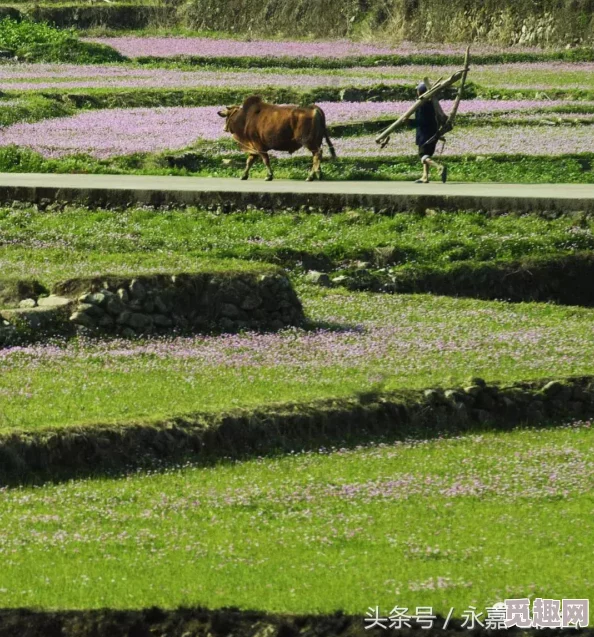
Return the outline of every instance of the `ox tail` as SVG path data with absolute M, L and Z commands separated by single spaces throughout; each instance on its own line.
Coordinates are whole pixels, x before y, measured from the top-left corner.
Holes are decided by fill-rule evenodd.
M 332 159 L 336 159 L 336 152 L 329 135 L 326 125 L 326 120 L 325 115 L 323 111 L 319 106 L 315 106 L 316 116 L 316 120 L 319 124 L 323 136 L 326 141 Z

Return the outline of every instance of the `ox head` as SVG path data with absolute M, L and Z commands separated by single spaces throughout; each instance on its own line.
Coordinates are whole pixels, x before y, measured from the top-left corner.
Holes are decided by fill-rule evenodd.
M 236 106 L 227 106 L 224 110 L 218 111 L 218 115 L 226 120 L 225 125 L 224 132 L 230 132 L 230 125 L 234 117 L 240 109 L 242 107 Z

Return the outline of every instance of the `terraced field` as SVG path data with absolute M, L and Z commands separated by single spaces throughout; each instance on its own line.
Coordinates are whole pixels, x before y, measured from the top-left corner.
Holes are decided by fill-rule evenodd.
M 253 635 L 298 634 L 313 622 L 320 634 L 336 634 L 321 625 L 335 610 L 349 614 L 348 635 L 370 634 L 362 620 L 370 608 L 427 607 L 460 623 L 469 605 L 483 610 L 509 597 L 588 598 L 593 591 L 588 565 L 592 528 L 594 373 L 593 225 L 589 214 L 425 210 L 395 214 L 366 210 L 230 210 L 226 207 L 109 210 L 42 201 L 39 206 L 5 201 L 0 209 L 0 519 L 0 608 L 37 610 L 0 612 L 0 636 L 13 635 L 15 624 L 48 635 L 44 621 L 68 623 L 71 635 L 111 635 L 126 619 L 115 610 L 142 610 L 144 625 L 172 634 L 229 635 L 232 613 L 214 621 L 216 609 L 233 605 Z M 256 90 L 275 102 L 316 102 L 324 109 L 339 159 L 324 164 L 327 179 L 409 179 L 420 171 L 412 129 L 404 129 L 383 151 L 374 143 L 375 134 L 407 109 L 419 79 L 452 73 L 464 52 L 460 46 L 331 42 L 247 42 L 236 39 L 130 37 L 94 39 L 126 56 L 116 63 L 97 57 L 80 64 L 64 53 L 64 36 L 43 32 L 52 46 L 29 49 L 36 61 L 0 63 L 0 170 L 9 172 L 91 172 L 239 176 L 245 158 L 224 130 L 217 109 Z M 477 46 L 467 97 L 441 156 L 454 180 L 539 183 L 594 182 L 592 62 L 586 51 Z M 274 157 L 277 176 L 303 179 L 308 157 Z M 114 55 L 74 38 L 86 55 Z M 175 626 L 179 605 L 191 609 Z M 89 612 L 104 608 L 106 621 Z
M 56 608 L 136 608 L 152 605 L 168 608 L 200 602 L 211 607 L 231 605 L 289 613 L 329 613 L 339 608 L 355 615 L 377 605 L 389 611 L 397 601 L 400 607 L 431 606 L 445 617 L 452 606 L 462 610 L 469 604 L 482 609 L 505 597 L 548 594 L 552 597 L 592 595 L 592 587 L 560 564 L 557 554 L 576 564 L 576 571 L 587 571 L 587 549 L 592 532 L 592 424 L 582 423 L 553 430 L 484 435 L 413 443 L 375 445 L 355 450 L 337 449 L 223 466 L 212 469 L 186 466 L 151 475 L 11 491 L 3 494 L 2 525 L 9 530 L 0 544 L 6 558 L 2 576 L 2 602 L 7 605 L 40 605 Z M 566 521 L 570 518 L 573 528 L 569 542 Z
M 72 170 L 176 173 L 181 166 L 162 154 L 197 152 L 203 160 L 181 165 L 185 172 L 200 174 L 225 174 L 226 156 L 239 158 L 237 146 L 225 135 L 216 111 L 222 103 L 238 103 L 250 92 L 256 91 L 277 102 L 318 102 L 325 112 L 339 155 L 336 169 L 329 167 L 329 177 L 360 177 L 371 169 L 360 161 L 365 157 L 381 163 L 393 158 L 394 169 L 379 169 L 383 178 L 410 179 L 410 172 L 403 170 L 403 162 L 416 153 L 409 131 L 401 132 L 384 151 L 373 142 L 373 135 L 407 108 L 420 78 L 449 75 L 461 63 L 462 47 L 403 44 L 396 47 L 347 42 L 267 42 L 198 38 L 121 37 L 86 40 L 89 46 L 115 47 L 124 58 L 119 64 L 34 63 L 4 63 L 0 70 L 5 92 L 0 98 L 0 121 L 8 125 L 0 131 L 0 167 L 4 170 Z M 459 169 L 460 158 L 512 156 L 512 161 L 535 155 L 546 168 L 547 180 L 557 173 L 559 181 L 591 181 L 592 144 L 589 126 L 594 118 L 592 64 L 585 50 L 504 49 L 477 44 L 467 99 L 463 102 L 458 128 L 449 137 L 442 156 L 453 158 L 453 179 L 503 181 L 535 181 L 539 170 L 497 169 L 487 163 L 480 167 Z M 298 176 L 289 163 L 282 176 Z M 579 164 L 567 169 L 564 163 L 579 157 Z M 335 62 L 335 68 L 325 68 L 325 62 Z M 452 107 L 447 98 L 444 102 L 446 112 Z M 61 160 L 45 165 L 44 158 Z
M 380 299 L 361 293 L 348 295 L 339 292 L 304 296 L 307 315 L 313 323 L 309 330 L 272 334 L 168 339 L 151 343 L 87 343 L 40 345 L 3 351 L 0 393 L 11 398 L 0 418 L 1 430 L 35 430 L 49 427 L 109 423 L 155 422 L 196 412 L 227 411 L 238 408 L 330 398 L 348 398 L 362 392 L 463 385 L 472 374 L 490 381 L 521 381 L 549 377 L 552 366 L 558 376 L 592 375 L 592 311 L 542 306 L 520 306 L 437 297 L 401 296 Z M 111 396 L 107 402 L 99 397 Z

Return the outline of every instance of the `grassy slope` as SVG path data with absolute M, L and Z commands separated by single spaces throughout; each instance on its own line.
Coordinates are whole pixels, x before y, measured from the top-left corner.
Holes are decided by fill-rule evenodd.
M 72 115 L 76 114 L 76 109 L 72 106 L 61 100 L 48 99 L 39 95 L 26 95 L 19 98 L 0 100 L 0 126 L 6 126 L 18 122 L 33 122 L 41 120 Z
M 588 4 L 555 2 L 551 14 L 539 6 L 535 9 L 533 3 L 517 1 L 507 2 L 505 6 L 499 1 L 481 6 L 469 13 L 467 5 L 461 2 L 448 2 L 447 7 L 451 18 L 447 25 L 435 26 L 443 19 L 444 2 L 421 2 L 403 10 L 401 5 L 392 5 L 388 11 L 382 3 L 371 2 L 363 6 L 351 3 L 328 2 L 312 7 L 304 1 L 285 2 L 280 6 L 274 2 L 242 3 L 240 12 L 233 3 L 212 4 L 195 0 L 179 10 L 177 19 L 144 21 L 140 23 L 143 27 L 154 27 L 165 24 L 170 31 L 177 32 L 183 29 L 218 29 L 244 36 L 285 37 L 343 37 L 347 35 L 392 41 L 404 38 L 465 42 L 477 40 L 504 43 L 525 41 L 546 46 L 554 43 L 561 46 L 568 42 L 590 42 Z M 133 28 L 137 20 L 107 21 L 110 27 L 116 30 Z M 54 0 L 47 0 L 36 11 L 51 20 Z M 90 6 L 86 0 L 76 0 L 71 4 L 73 9 Z M 102 22 L 89 20 L 89 26 Z M 23 0 L 13 0 L 17 7 Z
M 302 291 L 302 296 L 308 316 L 322 327 L 312 332 L 290 330 L 280 334 L 196 338 L 147 343 L 72 343 L 65 347 L 44 346 L 2 351 L 0 383 L 0 428 L 5 430 L 90 423 L 161 419 L 198 410 L 213 411 L 318 398 L 351 396 L 356 392 L 373 389 L 410 388 L 464 384 L 470 375 L 509 381 L 576 374 L 593 374 L 594 347 L 591 336 L 594 310 L 537 304 L 515 305 L 426 296 L 384 296 L 336 291 Z
M 17 19 L 6 17 L 0 21 L 0 49 L 7 51 L 22 60 L 33 62 L 54 62 L 61 63 L 66 62 L 83 63 L 111 63 L 123 61 L 125 58 L 115 50 L 105 45 L 80 41 L 75 30 L 71 29 L 58 29 L 47 23 L 31 21 L 29 18 Z
M 244 260 L 256 260 L 293 267 L 303 263 L 334 268 L 357 259 L 381 265 L 446 267 L 460 261 L 486 262 L 515 260 L 524 257 L 556 257 L 594 248 L 594 222 L 588 219 L 565 217 L 549 220 L 534 215 L 489 217 L 479 213 L 437 213 L 431 216 L 401 214 L 389 217 L 363 210 L 332 214 L 249 211 L 245 213 L 219 214 L 203 210 L 161 211 L 134 209 L 123 211 L 91 210 L 74 207 L 54 212 L 23 208 L 0 208 L 0 258 L 2 277 L 36 277 L 49 282 L 81 274 L 146 268 L 177 271 L 191 269 L 210 259 L 242 259 L 224 267 L 248 267 Z
M 408 448 L 281 460 L 115 481 L 86 482 L 32 491 L 0 492 L 0 523 L 5 530 L 0 547 L 7 555 L 0 578 L 0 605 L 37 605 L 45 607 L 131 607 L 201 603 L 211 606 L 230 604 L 284 611 L 329 611 L 339 608 L 363 615 L 368 605 L 432 605 L 444 614 L 451 607 L 484 606 L 509 596 L 590 597 L 590 584 L 577 574 L 587 572 L 586 549 L 591 532 L 591 433 L 590 429 L 491 436 Z M 387 388 L 461 382 L 470 374 L 505 379 L 592 372 L 591 311 L 535 305 L 516 306 L 426 297 L 381 298 L 332 292 L 306 292 L 306 306 L 313 320 L 365 325 L 368 333 L 346 333 L 349 355 L 342 358 L 334 344 L 317 346 L 307 334 L 285 334 L 279 341 L 235 340 L 226 344 L 232 360 L 246 356 L 250 364 L 236 368 L 213 355 L 207 362 L 200 352 L 217 344 L 209 339 L 151 351 L 135 345 L 118 345 L 122 351 L 106 355 L 104 344 L 72 346 L 63 358 L 50 347 L 10 353 L 0 360 L 0 425 L 5 428 L 156 417 L 172 413 L 350 393 L 384 381 Z M 485 239 L 477 219 L 439 229 L 420 226 L 390 227 L 388 219 L 369 228 L 356 220 L 350 234 L 348 218 L 331 221 L 315 216 L 292 234 L 287 217 L 274 224 L 263 215 L 233 226 L 221 216 L 213 220 L 215 238 L 196 237 L 180 217 L 139 212 L 134 232 L 127 235 L 109 212 L 87 220 L 65 214 L 69 235 L 54 215 L 22 221 L 25 231 L 13 231 L 14 219 L 5 219 L 7 235 L 21 244 L 4 250 L 5 265 L 16 272 L 19 259 L 46 272 L 49 254 L 55 276 L 61 275 L 74 243 L 78 251 L 91 250 L 90 269 L 171 260 L 184 265 L 206 248 L 222 256 L 226 250 L 243 257 L 273 258 L 275 246 L 258 246 L 259 239 L 333 252 L 332 258 L 364 253 L 385 236 L 399 237 L 404 252 L 418 250 L 425 259 L 443 260 L 466 251 L 482 259 L 515 251 L 566 250 L 571 223 L 560 221 L 547 225 L 548 235 L 540 237 L 543 221 L 502 221 L 499 230 Z M 498 488 L 479 497 L 413 491 L 429 479 L 455 491 L 478 481 Z M 382 493 L 394 489 L 395 498 L 382 499 L 367 489 L 351 498 L 333 495 L 336 485 L 368 483 Z M 261 363 L 262 345 L 278 354 L 280 361 Z M 471 240 L 450 242 L 451 233 L 473 235 Z M 26 238 L 32 229 L 43 245 L 33 246 Z M 304 502 L 294 496 L 311 490 L 312 500 Z M 425 230 L 425 246 L 413 239 Z M 403 488 L 385 486 L 402 478 Z M 208 217 L 193 222 L 208 228 Z M 248 236 L 256 238 L 251 248 L 244 245 Z M 575 239 L 589 242 L 588 232 Z
M 284 612 L 327 612 L 339 609 L 363 616 L 369 606 L 379 605 L 385 614 L 395 607 L 431 606 L 444 616 L 453 605 L 457 617 L 471 604 L 483 613 L 486 606 L 510 597 L 586 598 L 594 596 L 592 582 L 587 579 L 594 502 L 592 498 L 593 432 L 589 426 L 548 430 L 526 431 L 317 454 L 309 454 L 202 469 L 188 468 L 118 480 L 79 481 L 58 486 L 0 491 L 0 523 L 4 531 L 0 547 L 5 557 L 0 575 L 0 605 L 51 608 L 130 608 L 203 604 L 213 608 L 227 605 Z
M 245 167 L 245 154 L 219 155 L 216 146 L 202 144 L 186 151 L 157 154 L 136 154 L 100 160 L 83 155 L 54 159 L 46 159 L 36 152 L 14 146 L 0 147 L 0 172 L 13 172 L 120 174 L 188 175 L 239 178 Z M 473 156 L 448 156 L 450 181 L 510 183 L 594 183 L 594 154 L 577 154 L 554 157 L 513 155 Z M 323 167 L 325 178 L 332 180 L 414 180 L 420 176 L 419 158 L 412 156 L 339 158 L 334 161 L 325 161 Z M 301 157 L 273 159 L 274 176 L 279 179 L 305 179 L 311 168 L 311 158 Z M 250 178 L 263 179 L 266 174 L 263 164 L 258 161 L 250 172 Z

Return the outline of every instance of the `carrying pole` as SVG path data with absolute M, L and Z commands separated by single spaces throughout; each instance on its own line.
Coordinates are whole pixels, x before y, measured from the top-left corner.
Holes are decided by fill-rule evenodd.
M 455 100 L 449 115 L 445 123 L 431 139 L 425 143 L 430 144 L 440 139 L 454 128 L 455 121 L 461 100 L 464 94 L 464 90 L 468 73 L 470 68 L 469 64 L 470 60 L 470 46 L 466 49 L 465 62 L 465 67 L 463 71 L 462 80 Z
M 423 103 L 431 99 L 433 96 L 447 88 L 462 78 L 467 69 L 461 69 L 445 80 L 440 80 L 429 90 L 419 97 L 419 99 L 397 120 L 378 135 L 375 139 L 376 143 L 381 144 L 387 139 L 392 132 L 404 124 L 416 111 Z

